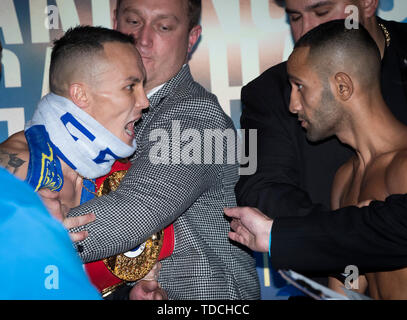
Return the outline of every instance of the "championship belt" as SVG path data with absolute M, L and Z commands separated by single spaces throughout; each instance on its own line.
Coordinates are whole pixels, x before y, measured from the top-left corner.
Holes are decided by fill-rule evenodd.
M 126 282 L 133 282 L 141 279 L 147 275 L 158 261 L 172 254 L 174 243 L 174 235 L 173 224 L 150 237 L 147 241 L 130 251 L 101 260 L 86 264 L 85 267 L 92 283 L 98 288 L 104 298 L 111 294 L 115 290 Z M 115 191 L 131 165 L 131 162 L 116 161 L 109 175 L 96 179 L 96 195 L 99 197 L 107 194 L 111 191 Z M 165 235 L 166 242 L 164 245 L 164 236 Z

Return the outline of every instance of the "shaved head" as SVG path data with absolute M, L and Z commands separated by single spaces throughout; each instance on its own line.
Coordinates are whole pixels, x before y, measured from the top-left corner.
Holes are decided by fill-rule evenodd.
M 309 51 L 308 60 L 318 73 L 325 80 L 339 72 L 345 72 L 355 80 L 356 79 L 362 87 L 370 88 L 374 86 L 380 86 L 381 58 L 379 49 L 367 30 L 361 24 L 358 29 L 346 29 L 344 20 L 335 20 L 320 25 L 303 36 L 296 44 L 294 50 L 303 47 L 308 47 Z
M 71 29 L 69 29 L 63 37 L 55 41 L 51 57 L 50 74 L 49 80 L 50 82 L 50 91 L 61 96 L 67 96 L 71 84 L 77 82 L 90 84 L 94 83 L 95 79 L 94 75 L 98 73 L 98 69 L 100 66 L 100 61 L 105 58 L 104 48 L 104 44 L 110 42 L 115 42 L 128 43 L 134 45 L 134 40 L 131 36 L 125 35 L 117 31 L 99 27 L 81 26 Z
M 362 112 L 371 107 L 370 103 L 361 103 L 361 99 L 370 98 L 378 98 L 381 92 L 380 86 L 381 57 L 378 47 L 366 29 L 361 26 L 357 29 L 346 29 L 344 20 L 335 20 L 320 25 L 307 33 L 297 42 L 287 64 L 287 70 L 292 88 L 289 108 L 290 112 L 297 114 L 302 126 L 307 130 L 307 138 L 311 141 L 319 141 L 346 130 L 350 118 L 357 112 Z

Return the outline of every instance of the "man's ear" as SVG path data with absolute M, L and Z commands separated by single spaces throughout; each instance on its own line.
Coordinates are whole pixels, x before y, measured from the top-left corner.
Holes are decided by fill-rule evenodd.
M 90 97 L 86 87 L 84 84 L 76 83 L 70 85 L 69 92 L 70 98 L 72 101 L 74 103 L 79 107 L 82 109 L 89 107 L 90 103 Z
M 336 94 L 337 97 L 342 101 L 347 101 L 352 97 L 354 89 L 354 85 L 352 80 L 346 73 L 340 72 L 335 75 L 334 79 L 334 83 Z
M 191 52 L 193 49 L 200 36 L 202 31 L 202 27 L 199 25 L 197 25 L 193 27 L 189 33 L 188 48 L 188 53 L 192 53 Z
M 363 10 L 363 13 L 362 13 L 365 18 L 370 18 L 373 16 L 375 16 L 377 8 L 378 8 L 379 0 L 361 0 L 360 3 L 360 9 Z

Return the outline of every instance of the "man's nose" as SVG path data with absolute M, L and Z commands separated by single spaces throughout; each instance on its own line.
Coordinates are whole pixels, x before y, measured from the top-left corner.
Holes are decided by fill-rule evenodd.
M 140 27 L 138 31 L 132 34 L 136 41 L 136 44 L 142 47 L 151 47 L 152 43 L 153 43 L 152 38 L 152 33 L 153 31 L 149 25 L 145 25 L 141 27 Z
M 294 89 L 292 89 L 290 98 L 289 111 L 294 114 L 298 114 L 298 113 L 302 108 L 301 102 L 300 101 L 297 96 L 297 95 L 294 91 Z
M 311 30 L 318 26 L 318 25 L 322 22 L 314 17 L 308 15 L 304 15 L 303 19 L 302 20 L 302 32 L 300 36 L 301 37 L 303 36 Z
M 145 93 L 145 91 L 143 87 L 140 87 L 139 89 L 135 91 L 135 106 L 136 108 L 141 110 L 145 109 L 149 107 L 150 103 Z

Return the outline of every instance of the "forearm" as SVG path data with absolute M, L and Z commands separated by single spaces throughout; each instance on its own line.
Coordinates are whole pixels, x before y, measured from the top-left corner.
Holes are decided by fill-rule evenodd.
M 300 272 L 313 272 L 321 274 L 326 274 L 338 272 L 344 272 L 345 267 L 349 265 L 356 265 L 361 272 L 370 272 L 392 270 L 407 266 L 407 214 L 407 195 L 402 196 L 391 196 L 384 202 L 372 202 L 370 206 L 361 208 L 353 207 L 344 208 L 330 213 L 324 212 L 314 212 L 311 216 L 296 218 L 276 218 L 273 225 L 271 260 L 275 269 L 293 269 Z
M 82 215 L 91 212 L 95 214 L 96 218 L 95 222 L 84 227 L 71 229 L 70 232 L 76 232 L 82 230 L 86 230 L 89 236 L 83 241 L 77 243 L 78 251 L 83 261 L 86 262 L 97 260 L 130 250 L 142 243 L 154 233 L 165 228 L 167 224 L 162 221 L 159 217 L 152 219 L 153 210 L 148 208 L 138 197 L 133 197 L 130 193 L 126 195 L 121 195 L 120 189 L 118 194 L 110 195 L 90 201 L 77 208 L 70 211 L 69 216 L 75 216 Z
M 271 218 L 284 217 L 296 217 L 305 216 L 312 213 L 326 209 L 322 204 L 314 204 L 307 193 L 303 190 L 295 185 L 283 183 L 268 183 L 264 180 L 251 183 L 249 180 L 242 184 L 242 176 L 240 179 L 241 186 L 245 184 L 243 188 L 237 189 L 236 187 L 236 193 L 239 206 L 244 206 L 255 207 Z
M 82 259 L 86 262 L 108 257 L 120 253 L 128 251 L 143 242 L 154 233 L 163 229 L 171 223 L 189 207 L 204 190 L 207 183 L 207 175 L 212 174 L 205 169 L 215 171 L 216 166 L 209 166 L 205 167 L 199 165 L 191 166 L 187 169 L 182 165 L 157 165 L 154 170 L 146 170 L 147 164 L 143 166 L 143 160 L 139 158 L 138 163 L 131 168 L 117 190 L 107 195 L 88 202 L 70 212 L 70 216 L 93 212 L 96 216 L 95 222 L 78 230 L 87 230 L 89 234 L 88 238 L 78 244 L 83 251 L 79 253 Z M 201 179 L 193 179 L 191 175 L 200 176 Z

